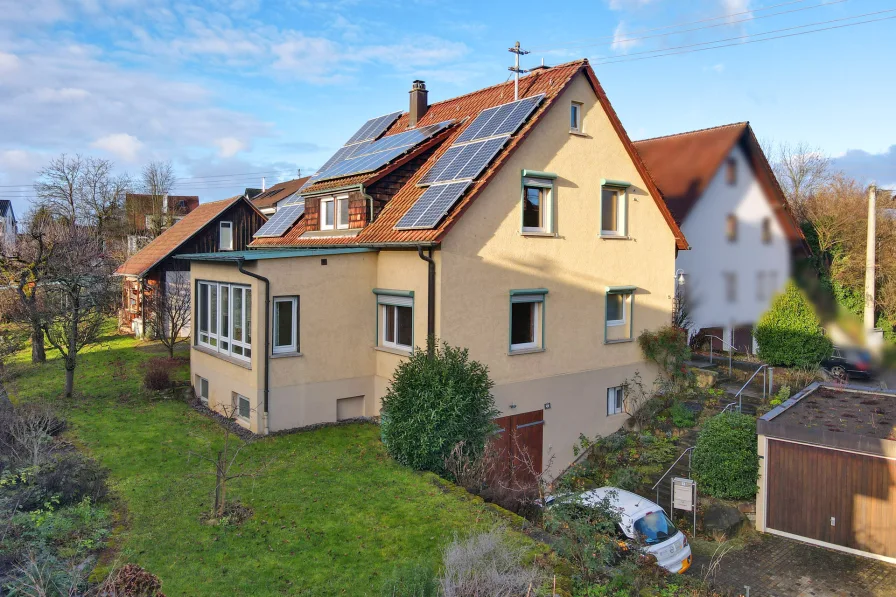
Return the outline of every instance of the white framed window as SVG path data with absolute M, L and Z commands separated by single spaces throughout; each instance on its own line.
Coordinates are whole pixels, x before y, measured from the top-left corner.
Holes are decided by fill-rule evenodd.
M 413 351 L 413 307 L 414 301 L 412 292 L 394 291 L 386 291 L 375 289 L 377 297 L 378 346 L 409 353 Z
M 763 244 L 771 244 L 773 238 L 772 225 L 771 218 L 766 216 L 762 219 L 761 226 L 761 232 L 762 240 Z
M 333 230 L 335 225 L 335 202 L 334 198 L 331 197 L 327 198 L 322 198 L 320 201 L 320 230 Z
M 619 186 L 604 184 L 601 189 L 601 235 L 611 237 L 615 236 L 619 237 L 623 237 L 627 235 L 627 207 L 626 203 L 627 199 L 627 194 L 626 187 Z
M 729 214 L 726 218 L 726 237 L 729 242 L 736 242 L 738 234 L 738 217 L 734 214 Z
M 580 102 L 572 101 L 570 105 L 570 132 L 577 133 L 583 133 L 583 128 L 582 118 L 583 110 L 583 104 Z
M 219 224 L 219 250 L 226 251 L 233 250 L 233 238 L 232 221 L 221 221 Z
M 345 196 L 336 197 L 336 229 L 349 229 L 349 199 L 347 195 Z
M 242 395 L 234 393 L 234 405 L 236 408 L 236 414 L 239 419 L 246 421 L 250 420 L 251 412 L 251 404 L 248 398 Z
M 245 360 L 251 360 L 251 288 L 247 286 L 223 283 L 200 281 L 197 285 L 197 298 L 195 310 L 198 332 L 196 341 L 199 345 L 219 353 Z
M 196 388 L 198 396 L 201 402 L 206 405 L 208 404 L 209 396 L 209 385 L 208 380 L 200 376 L 196 376 Z
M 723 275 L 725 287 L 725 294 L 727 302 L 732 303 L 737 302 L 737 276 L 735 272 L 723 272 Z
M 729 186 L 735 186 L 737 183 L 737 161 L 734 157 L 729 157 L 726 161 L 726 181 Z
M 766 285 L 766 271 L 757 271 L 757 293 L 756 298 L 760 301 L 764 301 L 767 297 L 768 291 Z
M 607 389 L 607 415 L 609 416 L 624 413 L 624 386 L 617 386 L 615 387 L 611 387 Z
M 634 323 L 633 318 L 634 296 L 635 286 L 617 286 L 608 288 L 605 297 L 605 312 L 604 339 L 605 343 L 623 342 L 633 340 Z
M 546 234 L 552 232 L 553 228 L 553 178 L 544 178 L 524 175 L 522 183 L 522 233 Z
M 273 301 L 274 310 L 273 321 L 273 339 L 272 350 L 273 354 L 294 353 L 299 352 L 299 342 L 298 338 L 299 326 L 299 296 L 275 297 Z
M 544 309 L 545 297 L 548 291 L 544 289 L 536 289 L 532 290 L 513 290 L 510 294 L 509 353 L 526 352 L 544 349 Z

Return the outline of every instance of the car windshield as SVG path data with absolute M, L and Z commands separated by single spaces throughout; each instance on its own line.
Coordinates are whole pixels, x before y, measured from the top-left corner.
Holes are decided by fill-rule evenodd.
M 647 545 L 652 545 L 663 542 L 674 536 L 678 532 L 671 520 L 666 515 L 663 511 L 656 511 L 648 514 L 634 523 L 634 527 L 638 535 L 643 538 Z

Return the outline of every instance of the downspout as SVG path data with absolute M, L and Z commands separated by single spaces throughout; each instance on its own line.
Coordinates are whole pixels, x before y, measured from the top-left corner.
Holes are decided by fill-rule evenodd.
M 243 274 L 263 282 L 265 286 L 265 305 L 264 328 L 263 336 L 264 340 L 263 346 L 264 364 L 263 414 L 264 424 L 264 435 L 269 435 L 269 422 L 268 418 L 269 410 L 269 379 L 270 359 L 268 342 L 268 338 L 270 326 L 270 280 L 258 274 L 248 271 L 244 269 L 244 258 L 237 259 L 238 271 Z
M 145 297 L 145 277 L 138 277 L 138 282 L 140 290 L 141 327 L 141 331 L 140 335 L 141 339 L 146 339 L 146 326 L 147 328 L 146 320 Z
M 366 199 L 368 216 L 367 221 L 367 225 L 372 224 L 373 222 L 373 197 L 367 193 L 363 185 L 360 185 L 359 189 L 362 196 Z
M 435 262 L 433 258 L 433 250 L 431 246 L 428 251 L 429 255 L 424 255 L 422 246 L 418 245 L 417 249 L 419 257 L 428 263 L 428 300 L 427 343 L 428 357 L 433 358 L 435 345 L 433 341 L 435 337 L 435 305 L 436 269 Z

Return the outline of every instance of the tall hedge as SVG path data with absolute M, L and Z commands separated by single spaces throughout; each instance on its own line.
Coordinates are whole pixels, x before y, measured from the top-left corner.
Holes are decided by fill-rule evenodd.
M 392 384 L 382 400 L 381 419 L 381 435 L 388 452 L 399 462 L 412 468 L 444 474 L 444 459 L 458 443 L 463 442 L 466 450 L 474 454 L 481 453 L 495 428 L 494 419 L 501 413 L 496 407 L 491 391 L 494 384 L 489 377 L 487 367 L 469 358 L 468 351 L 431 340 L 433 354 L 430 358 L 427 350 L 416 349 L 410 358 L 399 365 L 394 374 Z
M 757 443 L 756 420 L 751 416 L 735 412 L 727 412 L 711 418 L 704 425 L 698 436 L 692 460 L 693 473 L 700 491 L 721 499 L 750 499 L 756 496 L 759 465 Z
M 756 327 L 755 335 L 758 345 L 758 356 L 766 363 L 777 366 L 813 367 L 832 354 L 832 344 L 829 338 L 823 335 L 819 320 L 813 307 L 801 290 L 791 281 L 787 285 L 783 293 L 775 298 L 770 308 L 760 319 Z

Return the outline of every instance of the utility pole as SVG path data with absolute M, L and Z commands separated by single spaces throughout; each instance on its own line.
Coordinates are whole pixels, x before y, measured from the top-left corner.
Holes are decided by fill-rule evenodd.
M 876 259 L 876 200 L 877 190 L 876 185 L 872 183 L 868 191 L 868 215 L 866 253 L 865 285 L 864 325 L 866 332 L 866 337 L 870 340 L 876 323 L 874 318 L 875 308 L 875 281 Z
M 521 49 L 520 43 L 518 40 L 513 47 L 507 50 L 515 55 L 515 65 L 507 69 L 514 73 L 515 78 L 514 83 L 514 101 L 519 100 L 519 77 L 520 73 L 529 72 L 520 68 L 520 55 L 529 54 L 530 52 Z

